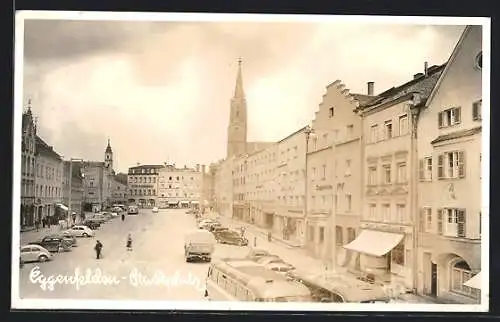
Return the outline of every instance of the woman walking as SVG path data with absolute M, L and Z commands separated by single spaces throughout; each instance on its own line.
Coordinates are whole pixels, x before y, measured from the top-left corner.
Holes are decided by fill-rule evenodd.
M 130 233 L 129 233 L 127 238 L 126 247 L 128 251 L 132 251 L 132 238 Z

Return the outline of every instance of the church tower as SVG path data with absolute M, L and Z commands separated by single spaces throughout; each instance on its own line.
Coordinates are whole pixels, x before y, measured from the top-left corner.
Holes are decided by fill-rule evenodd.
M 110 140 L 108 137 L 108 144 L 105 151 L 105 159 L 104 164 L 105 162 L 105 167 L 111 170 L 113 170 L 113 153 L 110 144 Z
M 230 115 L 228 129 L 227 158 L 228 158 L 234 155 L 240 155 L 246 153 L 247 137 L 247 111 L 245 95 L 243 90 L 243 86 L 241 66 L 242 61 L 239 58 L 238 63 L 238 69 L 234 96 L 231 100 Z

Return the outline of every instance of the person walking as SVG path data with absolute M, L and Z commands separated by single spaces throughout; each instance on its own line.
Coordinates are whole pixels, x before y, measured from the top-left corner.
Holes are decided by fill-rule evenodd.
M 125 214 L 126 213 L 122 212 L 121 217 L 122 222 L 126 221 L 125 220 Z
M 132 251 L 132 237 L 130 233 L 129 232 L 127 239 L 126 246 L 128 251 Z
M 94 249 L 96 252 L 96 259 L 100 259 L 102 257 L 101 254 L 103 246 L 101 242 L 98 240 L 97 239 Z

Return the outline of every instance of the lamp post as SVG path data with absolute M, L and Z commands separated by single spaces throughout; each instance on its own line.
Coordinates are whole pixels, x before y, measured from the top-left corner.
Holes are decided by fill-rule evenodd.
M 311 126 L 307 125 L 304 131 L 306 140 L 305 151 L 305 189 L 304 208 L 305 234 L 304 232 L 305 239 L 304 243 L 305 243 L 307 249 L 308 235 L 308 231 L 309 229 L 307 217 L 308 217 L 308 162 L 308 147 L 309 141 L 311 137 L 314 137 L 314 131 Z
M 69 184 L 68 203 L 68 216 L 67 225 L 69 226 L 72 214 L 71 200 L 72 194 L 72 165 L 74 161 L 80 161 L 83 165 L 84 160 L 80 158 L 70 158 L 69 177 Z

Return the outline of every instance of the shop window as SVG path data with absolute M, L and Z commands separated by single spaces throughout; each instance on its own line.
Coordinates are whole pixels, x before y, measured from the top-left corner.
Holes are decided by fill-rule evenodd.
M 405 251 L 404 242 L 402 242 L 396 246 L 391 252 L 391 258 L 393 263 L 399 265 L 404 265 L 405 263 L 405 257 L 404 259 Z

